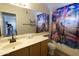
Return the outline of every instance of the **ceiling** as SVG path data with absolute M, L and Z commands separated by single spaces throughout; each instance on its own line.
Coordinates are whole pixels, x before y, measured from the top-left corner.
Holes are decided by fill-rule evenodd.
M 38 4 L 39 6 L 40 4 L 44 5 L 49 8 L 48 8 L 50 11 L 53 11 L 56 10 L 56 9 L 67 5 L 72 3 L 40 3 L 40 4 Z M 26 3 L 25 4 L 23 3 L 23 4 L 22 3 L 18 4 L 18 3 L 15 4 L 13 3 L 13 5 L 17 5 L 17 6 L 24 7 L 24 8 L 31 8 L 29 7 L 31 4 L 28 3 L 26 4 Z M 34 6 L 36 5 L 36 4 Z M 11 3 L 12 4 L 12 3 Z M 32 4 L 33 5 L 33 4 Z M 24 6 L 25 5 L 25 6 Z
M 69 4 L 71 3 L 45 3 L 45 4 L 49 9 L 53 11 L 56 10 L 56 9 L 64 6 Z

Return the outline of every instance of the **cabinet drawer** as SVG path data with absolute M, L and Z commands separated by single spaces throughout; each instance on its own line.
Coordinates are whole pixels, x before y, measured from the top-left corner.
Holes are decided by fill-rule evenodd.
M 27 48 L 23 48 L 19 50 L 15 51 L 5 55 L 6 56 L 29 56 L 29 47 L 25 47 Z

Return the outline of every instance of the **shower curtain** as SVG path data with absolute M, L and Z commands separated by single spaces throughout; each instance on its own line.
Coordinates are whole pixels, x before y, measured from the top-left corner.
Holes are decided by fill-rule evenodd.
M 42 14 L 37 15 L 37 30 L 36 28 L 37 31 L 35 32 L 47 32 L 49 29 L 49 15 L 45 13 L 40 13 Z
M 62 43 L 60 44 L 64 44 L 72 48 L 76 48 L 79 49 L 79 3 L 74 3 L 69 5 L 68 5 L 57 9 L 57 10 L 53 12 L 52 17 L 51 31 L 51 39 L 56 41 L 57 42 Z

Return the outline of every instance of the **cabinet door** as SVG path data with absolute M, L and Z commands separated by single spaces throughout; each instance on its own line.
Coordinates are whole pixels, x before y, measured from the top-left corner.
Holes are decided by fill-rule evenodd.
M 47 56 L 48 54 L 48 41 L 46 40 L 42 42 L 41 43 L 41 56 Z
M 21 49 L 10 53 L 4 56 L 29 56 L 29 47 L 27 47 L 22 49 Z
M 38 44 L 35 44 L 31 46 L 30 47 L 30 56 L 40 56 L 40 43 L 36 43 Z

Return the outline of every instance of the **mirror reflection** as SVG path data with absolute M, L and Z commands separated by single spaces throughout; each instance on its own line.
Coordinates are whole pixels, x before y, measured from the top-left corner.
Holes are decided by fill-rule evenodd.
M 47 32 L 49 31 L 49 15 L 47 13 L 36 10 L 28 9 L 29 8 L 24 8 L 13 5 L 6 3 L 8 4 L 3 3 L 5 4 L 0 4 L 0 7 L 2 7 L 0 10 L 0 37 L 9 37 L 13 35 L 16 35 L 14 36 L 19 35 L 30 33 L 34 33 Z

